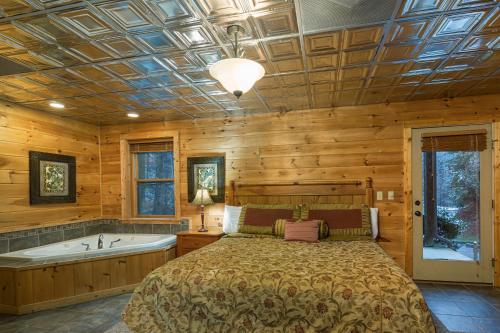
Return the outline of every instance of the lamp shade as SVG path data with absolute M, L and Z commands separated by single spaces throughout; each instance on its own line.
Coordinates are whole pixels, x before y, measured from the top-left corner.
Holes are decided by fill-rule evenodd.
M 206 189 L 198 189 L 195 197 L 191 203 L 197 205 L 209 205 L 214 203 L 211 198 L 209 191 Z
M 213 77 L 221 83 L 225 89 L 232 93 L 239 98 L 243 94 L 247 92 L 252 88 L 256 81 L 260 80 L 264 76 L 265 72 L 263 66 L 256 62 L 245 58 L 227 58 L 219 61 L 210 67 L 209 71 L 212 77 Z

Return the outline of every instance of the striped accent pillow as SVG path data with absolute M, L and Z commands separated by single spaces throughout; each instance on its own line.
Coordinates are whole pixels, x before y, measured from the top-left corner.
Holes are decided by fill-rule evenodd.
M 307 220 L 281 219 L 277 219 L 273 225 L 273 235 L 277 236 L 278 237 L 283 238 L 285 233 L 285 223 L 287 222 L 300 223 L 314 221 L 318 224 L 318 239 L 324 239 L 328 238 L 329 233 L 329 229 L 328 225 L 325 221 L 321 220 Z
M 285 222 L 285 231 L 284 236 L 285 240 L 290 241 L 319 242 L 318 238 L 319 234 L 319 226 L 317 221 L 313 220 L 309 221 L 303 221 L 299 223 L 289 221 Z

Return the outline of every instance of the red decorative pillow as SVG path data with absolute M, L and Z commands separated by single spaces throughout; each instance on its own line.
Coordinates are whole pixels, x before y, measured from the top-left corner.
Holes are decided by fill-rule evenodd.
M 313 221 L 292 222 L 289 221 L 285 222 L 285 226 L 284 239 L 290 241 L 297 241 L 316 242 L 320 241 L 318 240 L 319 230 L 318 221 L 312 220 Z

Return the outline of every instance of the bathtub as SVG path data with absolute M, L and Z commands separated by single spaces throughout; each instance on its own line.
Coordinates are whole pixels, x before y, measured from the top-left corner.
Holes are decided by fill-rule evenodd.
M 99 234 L 75 239 L 27 249 L 1 254 L 0 259 L 23 261 L 47 261 L 94 257 L 92 256 L 110 255 L 117 253 L 142 251 L 150 248 L 166 248 L 175 246 L 176 242 L 176 236 L 165 234 L 113 234 L 103 233 L 103 248 L 98 250 L 98 244 Z

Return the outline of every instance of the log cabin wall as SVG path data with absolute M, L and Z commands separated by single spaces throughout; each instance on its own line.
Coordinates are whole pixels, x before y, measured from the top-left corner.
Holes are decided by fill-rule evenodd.
M 38 112 L 16 105 L 0 102 L 0 232 L 14 231 L 38 227 L 54 225 L 97 218 L 101 217 L 100 178 L 99 139 L 99 128 L 93 125 L 66 119 L 46 113 Z M 76 180 L 77 186 L 77 203 L 36 205 L 30 206 L 29 201 L 29 160 L 28 155 L 30 150 L 76 156 L 77 170 Z M 58 112 L 64 113 L 64 109 Z
M 447 100 L 431 100 L 299 111 L 282 114 L 278 113 L 223 119 L 200 119 L 193 121 L 142 123 L 131 123 L 127 125 L 105 126 L 101 128 L 103 217 L 120 218 L 120 168 L 119 143 L 120 135 L 132 132 L 163 130 L 178 130 L 180 135 L 181 165 L 181 216 L 193 218 L 193 225 L 199 224 L 199 210 L 187 203 L 187 157 L 226 154 L 226 188 L 231 180 L 254 181 L 344 179 L 362 179 L 372 177 L 375 191 L 384 191 L 384 200 L 376 201 L 375 206 L 380 208 L 380 225 L 381 235 L 388 240 L 380 245 L 404 268 L 407 232 L 405 228 L 404 169 L 404 128 L 492 122 L 499 116 L 500 95 L 485 95 Z M 222 221 L 223 204 L 208 207 L 208 223 L 214 225 Z M 395 200 L 387 201 L 387 191 L 395 191 Z

